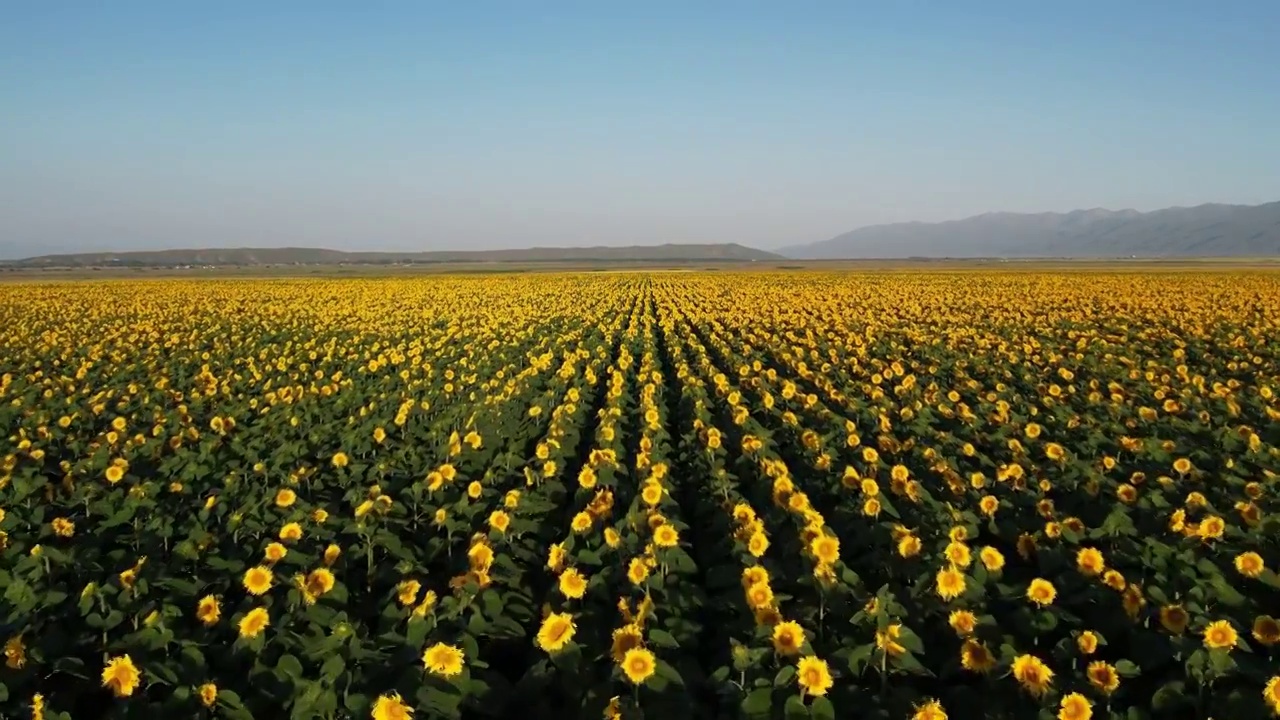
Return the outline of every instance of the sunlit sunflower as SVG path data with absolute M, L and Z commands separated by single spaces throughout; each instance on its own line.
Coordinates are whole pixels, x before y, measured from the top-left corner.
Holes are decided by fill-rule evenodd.
M 1250 551 L 1237 555 L 1234 559 L 1234 565 L 1237 571 L 1242 575 L 1249 578 L 1256 578 L 1260 576 L 1265 569 L 1265 565 L 1261 556 L 1255 552 Z
M 938 571 L 936 575 L 936 593 L 944 600 L 952 600 L 964 593 L 966 585 L 965 575 L 953 567 L 948 567 Z
M 959 637 L 966 637 L 972 634 L 977 624 L 977 618 L 973 613 L 967 610 L 956 610 L 950 613 L 948 620 L 949 624 Z
M 552 653 L 561 651 L 573 637 L 576 629 L 573 616 L 568 613 L 551 613 L 543 621 L 537 634 L 537 645 L 546 652 Z
M 774 649 L 780 655 L 787 657 L 798 655 L 805 640 L 805 632 L 799 624 L 793 621 L 784 621 L 773 626 L 771 638 Z
M 269 591 L 272 586 L 274 579 L 273 571 L 268 567 L 259 565 L 251 568 L 245 572 L 242 582 L 245 589 L 251 594 L 259 597 Z
M 1090 720 L 1092 716 L 1092 704 L 1083 694 L 1072 692 L 1061 698 L 1057 716 L 1058 720 Z
M 1112 693 L 1118 688 L 1120 681 L 1119 675 L 1115 667 L 1104 661 L 1094 661 L 1087 666 L 1086 673 L 1090 683 L 1101 692 L 1108 695 Z
M 1076 561 L 1077 567 L 1080 572 L 1088 576 L 1097 576 L 1105 570 L 1105 561 L 1101 552 L 1094 548 L 1083 548 L 1077 552 Z
M 826 661 L 814 656 L 807 656 L 800 659 L 797 664 L 797 681 L 801 688 L 802 693 L 814 696 L 823 696 L 832 686 L 833 680 Z
M 241 619 L 238 624 L 238 633 L 241 638 L 251 639 L 261 634 L 269 625 L 269 616 L 268 611 L 264 608 L 254 608 L 247 612 Z
M 570 567 L 564 570 L 560 575 L 558 582 L 559 591 L 567 598 L 574 599 L 578 599 L 582 598 L 587 586 L 587 579 L 575 568 Z
M 1039 578 L 1032 580 L 1026 592 L 1026 597 L 1033 603 L 1041 607 L 1043 607 L 1053 603 L 1057 593 L 1053 585 L 1049 581 Z
M 220 604 L 217 598 L 212 595 L 206 595 L 197 602 L 196 616 L 199 621 L 206 626 L 211 626 L 217 623 L 220 617 Z
M 1012 672 L 1014 677 L 1026 691 L 1033 695 L 1040 696 L 1046 692 L 1051 684 L 1054 674 L 1044 662 L 1032 655 L 1026 654 L 1016 657 L 1012 665 Z
M 1211 623 L 1204 630 L 1202 636 L 1205 647 L 1213 649 L 1232 650 L 1238 643 L 1238 633 L 1228 620 L 1219 620 Z
M 453 677 L 461 673 L 464 662 L 464 654 L 462 650 L 454 646 L 439 642 L 425 649 L 422 657 L 422 661 L 426 669 L 433 674 L 446 678 Z
M 948 716 L 944 708 L 940 702 L 934 699 L 929 699 L 915 706 L 911 720 L 948 720 Z
M 413 717 L 414 711 L 411 706 L 404 702 L 399 693 L 394 693 L 379 696 L 373 705 L 371 713 L 372 720 L 409 720 Z
M 636 685 L 642 684 L 652 676 L 656 669 L 656 660 L 652 652 L 644 648 L 633 648 L 626 652 L 620 665 L 623 673 L 630 682 Z
M 141 683 L 141 674 L 128 654 L 123 654 L 109 659 L 101 674 L 102 686 L 111 690 L 116 697 L 130 697 Z

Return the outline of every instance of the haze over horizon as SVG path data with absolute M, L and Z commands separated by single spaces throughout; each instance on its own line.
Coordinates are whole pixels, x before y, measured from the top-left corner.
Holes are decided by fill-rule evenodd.
M 1280 66 L 1280 4 L 1258 1 L 1214 5 L 1180 1 L 1047 6 L 1007 2 L 955 4 L 910 2 L 857 10 L 845 4 L 702 3 L 692 7 L 666 2 L 624 8 L 565 2 L 546 7 L 494 2 L 455 4 L 227 3 L 205 6 L 145 2 L 13 4 L 0 25 L 0 260 L 51 253 L 210 247 L 299 246 L 388 251 L 729 242 L 767 249 L 820 241 L 863 226 L 895 222 L 952 220 L 988 212 L 1042 212 L 1094 208 L 1151 210 L 1208 203 L 1260 204 L 1280 199 L 1280 100 L 1273 69 Z

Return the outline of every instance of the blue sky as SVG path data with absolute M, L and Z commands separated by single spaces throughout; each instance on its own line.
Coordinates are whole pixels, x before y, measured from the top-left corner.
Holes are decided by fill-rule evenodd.
M 1267 202 L 1280 199 L 1280 7 L 1278 2 L 724 2 L 144 2 L 9 2 L 0 13 L 0 258 L 78 250 L 287 245 L 386 250 L 731 241 L 767 248 L 820 240 L 863 225 L 910 220 L 937 221 L 994 210 L 1029 211 Z

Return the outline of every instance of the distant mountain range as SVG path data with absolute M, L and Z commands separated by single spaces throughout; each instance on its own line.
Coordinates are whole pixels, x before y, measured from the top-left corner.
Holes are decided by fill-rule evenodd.
M 1151 211 L 1090 209 L 1063 213 L 989 213 L 960 220 L 934 223 L 911 222 L 864 227 L 822 242 L 781 249 L 781 254 L 794 259 L 838 259 L 932 257 L 1062 257 L 1066 258 L 1113 257 L 1247 257 L 1280 255 L 1280 201 L 1256 206 L 1208 204 Z
M 0 264 L 18 268 L 228 266 L 371 264 L 518 263 L 604 262 L 609 263 L 681 263 L 780 260 L 780 255 L 735 244 L 670 244 L 651 246 L 561 248 L 534 248 L 510 250 L 409 252 L 350 252 L 313 248 L 263 248 L 183 249 L 110 253 L 86 253 L 39 256 Z

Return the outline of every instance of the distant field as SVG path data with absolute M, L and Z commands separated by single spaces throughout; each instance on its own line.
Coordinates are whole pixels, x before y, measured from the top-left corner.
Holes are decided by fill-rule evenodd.
M 107 278 L 328 277 L 400 277 L 420 275 L 548 273 L 565 272 L 725 271 L 771 272 L 784 271 L 900 271 L 915 272 L 969 270 L 998 271 L 1070 270 L 1104 272 L 1215 270 L 1280 270 L 1280 257 L 1265 258 L 1152 258 L 1130 259 L 901 259 L 822 261 L 778 260 L 682 263 L 642 262 L 505 262 L 393 265 L 371 264 L 225 266 L 205 269 L 143 268 L 62 268 L 36 269 L 0 267 L 0 282 L 41 278 L 64 280 Z

